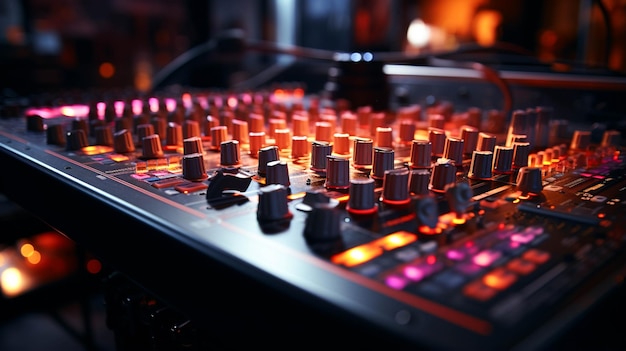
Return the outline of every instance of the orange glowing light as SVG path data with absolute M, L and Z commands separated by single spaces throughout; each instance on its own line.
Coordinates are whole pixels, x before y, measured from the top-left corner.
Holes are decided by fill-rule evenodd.
M 417 240 L 417 238 L 414 234 L 404 231 L 400 231 L 388 235 L 373 242 L 372 244 L 378 245 L 382 247 L 386 250 L 390 250 L 407 245 L 408 244 Z
M 597 217 L 601 219 L 604 218 L 605 218 L 606 214 L 605 216 L 605 213 L 598 213 Z
M 0 275 L 0 286 L 4 295 L 11 297 L 17 295 L 24 290 L 25 286 L 25 282 L 22 273 L 19 269 L 14 267 L 10 267 L 3 271 Z
M 460 217 L 462 218 L 456 217 L 452 219 L 452 224 L 458 225 L 462 224 L 466 222 L 466 219 L 462 217 Z
M 304 192 L 298 192 L 293 194 L 287 195 L 287 197 L 289 200 L 293 200 L 301 198 L 302 198 L 307 194 Z
M 441 234 L 442 230 L 440 227 L 431 228 L 431 227 L 424 225 L 423 225 L 419 227 L 418 230 L 421 234 L 430 235 L 434 235 Z
M 352 267 L 359 264 L 366 262 L 382 254 L 383 251 L 381 247 L 375 245 L 365 244 L 353 248 L 338 254 L 331 257 L 331 261 L 336 264 L 340 264 L 348 267 Z
M 283 89 L 279 88 L 277 89 L 275 89 L 274 94 L 275 98 L 280 99 L 278 100 L 283 99 L 287 97 L 287 93 Z
M 117 162 L 124 162 L 129 160 L 129 157 L 124 155 L 118 154 L 113 154 L 109 156 L 110 159 Z
M 293 96 L 296 98 L 303 98 L 305 93 L 303 88 L 295 88 L 293 92 Z
M 112 77 L 115 73 L 115 68 L 113 64 L 109 62 L 104 62 L 100 64 L 99 68 L 99 72 L 100 76 L 107 79 Z
M 31 264 L 35 265 L 40 263 L 42 258 L 41 253 L 38 251 L 33 251 L 32 254 L 27 257 L 27 261 Z
M 495 289 L 502 290 L 507 288 L 517 280 L 517 275 L 512 272 L 502 268 L 497 268 L 483 277 L 483 283 L 488 286 Z
M 502 15 L 498 11 L 492 10 L 482 10 L 476 14 L 475 19 L 475 24 L 474 35 L 478 44 L 485 46 L 495 45 L 497 39 L 498 27 L 502 24 Z
M 32 255 L 35 251 L 35 249 L 33 245 L 29 243 L 27 243 L 20 246 L 20 254 L 24 257 L 26 258 Z
M 81 151 L 87 155 L 95 155 L 107 153 L 113 151 L 113 148 L 108 146 L 98 145 L 94 145 L 92 146 L 88 146 L 81 149 Z

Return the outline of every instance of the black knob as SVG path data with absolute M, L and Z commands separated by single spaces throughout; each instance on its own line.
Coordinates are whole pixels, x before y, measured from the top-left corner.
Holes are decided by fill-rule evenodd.
M 293 215 L 290 211 L 288 205 L 288 198 L 287 200 L 288 191 L 286 187 L 280 184 L 270 184 L 260 189 L 258 198 L 257 219 L 260 222 L 285 220 L 293 217 Z

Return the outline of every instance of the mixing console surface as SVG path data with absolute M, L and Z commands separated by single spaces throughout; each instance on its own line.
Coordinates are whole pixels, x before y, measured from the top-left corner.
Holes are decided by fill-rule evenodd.
M 246 315 L 250 309 L 265 303 L 271 316 L 260 318 L 271 326 L 306 325 L 308 317 L 292 311 L 277 312 L 292 300 L 324 316 L 318 323 L 356 323 L 355 333 L 373 331 L 381 342 L 411 348 L 532 349 L 547 345 L 589 308 L 588 303 L 612 291 L 624 274 L 625 207 L 626 171 L 620 131 L 571 130 L 545 106 L 513 111 L 510 118 L 499 111 L 457 111 L 446 102 L 431 106 L 409 105 L 388 112 L 308 95 L 294 87 L 249 93 L 187 92 L 174 95 L 139 96 L 31 106 L 0 120 L 0 160 L 3 166 L 1 191 L 95 253 L 198 322 L 228 332 L 244 321 L 214 322 L 224 314 Z M 346 345 L 372 345 L 364 333 L 357 342 L 353 335 L 336 330 Z M 316 334 L 321 328 L 307 326 L 302 335 Z

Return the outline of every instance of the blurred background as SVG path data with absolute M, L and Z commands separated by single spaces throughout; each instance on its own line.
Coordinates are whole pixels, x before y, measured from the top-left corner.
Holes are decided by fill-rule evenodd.
M 48 92 L 59 89 L 120 88 L 150 89 L 155 75 L 177 57 L 215 37 L 224 30 L 235 28 L 242 29 L 245 40 L 270 42 L 333 51 L 374 51 L 412 54 L 453 51 L 465 44 L 472 43 L 487 47 L 502 43 L 536 60 L 531 68 L 522 67 L 532 62 L 515 62 L 518 69 L 537 69 L 537 61 L 557 70 L 621 75 L 626 72 L 626 0 L 340 0 L 336 1 L 292 0 L 212 0 L 202 1 L 180 0 L 123 0 L 101 1 L 77 0 L 3 0 L 0 4 L 0 67 L 3 88 L 9 88 L 18 93 Z M 205 67 L 190 83 L 207 86 L 226 86 L 243 78 L 255 69 L 233 70 L 226 77 L 222 71 Z

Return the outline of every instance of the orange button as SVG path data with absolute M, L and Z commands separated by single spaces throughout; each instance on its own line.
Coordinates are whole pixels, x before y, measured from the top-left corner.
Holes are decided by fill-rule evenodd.
M 536 264 L 530 261 L 519 258 L 516 258 L 507 263 L 507 268 L 510 270 L 517 273 L 522 275 L 526 275 L 532 272 L 536 268 Z
M 481 301 L 485 301 L 493 297 L 497 292 L 497 290 L 486 285 L 480 280 L 476 280 L 466 285 L 463 289 L 463 293 L 467 296 L 474 299 Z
M 169 178 L 156 181 L 151 184 L 154 187 L 159 189 L 164 188 L 171 187 L 182 183 L 186 181 L 180 178 L 174 177 L 173 178 Z
M 173 188 L 182 193 L 190 193 L 204 190 L 208 188 L 208 185 L 204 183 L 200 182 L 187 182 L 185 183 L 174 186 L 176 187 Z
M 485 285 L 499 290 L 503 290 L 507 288 L 517 280 L 517 275 L 511 271 L 508 270 L 501 267 L 499 267 L 488 273 L 484 276 L 482 280 Z
M 530 249 L 523 254 L 522 257 L 523 258 L 529 261 L 539 264 L 545 263 L 550 257 L 550 255 L 548 252 L 536 249 Z

